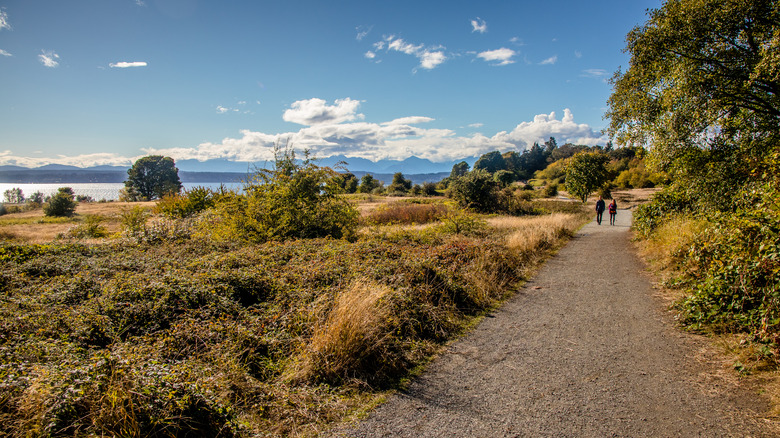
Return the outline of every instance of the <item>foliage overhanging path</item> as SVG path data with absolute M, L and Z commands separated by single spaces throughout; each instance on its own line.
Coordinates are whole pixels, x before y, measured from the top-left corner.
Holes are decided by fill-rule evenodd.
M 552 258 L 524 288 L 498 311 L 486 319 L 468 336 L 452 345 L 407 391 L 394 396 L 354 428 L 332 431 L 335 436 L 361 437 L 586 436 L 774 436 L 762 418 L 769 406 L 752 390 L 729 379 L 716 378 L 710 373 L 715 365 L 700 358 L 701 340 L 678 330 L 656 296 L 629 241 L 630 211 L 620 209 L 616 226 L 610 226 L 607 213 L 602 225 L 592 222 L 584 227 L 568 245 Z

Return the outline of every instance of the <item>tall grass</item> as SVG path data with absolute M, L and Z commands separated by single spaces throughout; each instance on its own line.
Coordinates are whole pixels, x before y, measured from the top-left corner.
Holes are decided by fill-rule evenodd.
M 581 225 L 580 216 L 574 214 L 556 213 L 551 215 L 541 216 L 513 218 L 509 217 L 489 220 L 492 225 L 500 229 L 512 229 L 505 239 L 507 247 L 522 254 L 526 254 L 549 249 L 559 242 L 563 238 L 572 236 L 575 230 Z

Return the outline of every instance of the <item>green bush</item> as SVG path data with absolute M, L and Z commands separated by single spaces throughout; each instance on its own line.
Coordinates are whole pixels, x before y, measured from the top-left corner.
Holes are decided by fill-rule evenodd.
M 668 187 L 663 190 L 655 194 L 649 203 L 642 204 L 637 207 L 634 213 L 632 227 L 636 230 L 643 236 L 648 236 L 655 228 L 661 224 L 663 220 L 673 214 L 680 213 L 692 212 L 695 206 L 687 196 L 685 192 L 674 187 Z
M 277 153 L 275 169 L 271 170 L 260 170 L 244 188 L 245 194 L 231 194 L 220 201 L 217 211 L 221 220 L 217 223 L 214 235 L 223 239 L 243 239 L 258 242 L 299 238 L 331 237 L 338 238 L 353 238 L 358 225 L 359 213 L 348 201 L 338 195 L 342 189 L 336 184 L 329 183 L 338 175 L 332 169 L 316 166 L 307 155 L 300 164 L 296 161 L 294 151 L 288 150 Z
M 74 199 L 74 194 L 71 188 L 67 187 L 63 187 L 44 204 L 43 211 L 45 216 L 60 217 L 69 217 L 73 215 L 77 206 L 77 203 Z
M 476 169 L 461 177 L 453 178 L 450 183 L 448 190 L 448 195 L 462 207 L 472 209 L 481 212 L 491 212 L 495 211 L 498 203 L 498 195 L 499 187 L 497 182 L 493 179 L 493 175 L 485 169 Z
M 169 193 L 164 195 L 156 204 L 156 210 L 165 215 L 172 218 L 185 218 L 193 216 L 216 205 L 217 195 L 212 190 L 199 186 L 191 189 L 187 190 L 182 194 L 176 193 Z
M 100 238 L 108 236 L 108 230 L 101 224 L 104 222 L 105 218 L 99 215 L 86 215 L 84 218 L 84 222 L 68 231 L 68 236 L 79 239 L 86 238 Z

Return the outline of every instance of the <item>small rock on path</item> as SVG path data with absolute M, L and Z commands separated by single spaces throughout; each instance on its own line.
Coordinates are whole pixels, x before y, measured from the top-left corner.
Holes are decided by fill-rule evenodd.
M 616 226 L 610 226 L 607 214 L 601 226 L 591 221 L 514 296 L 502 308 L 483 320 L 469 335 L 451 345 L 407 391 L 394 395 L 362 422 L 328 432 L 329 436 L 350 437 L 741 437 L 775 436 L 760 417 L 769 407 L 756 391 L 727 380 L 709 378 L 713 365 L 696 358 L 703 341 L 676 328 L 654 291 L 630 242 L 631 211 L 620 210 Z

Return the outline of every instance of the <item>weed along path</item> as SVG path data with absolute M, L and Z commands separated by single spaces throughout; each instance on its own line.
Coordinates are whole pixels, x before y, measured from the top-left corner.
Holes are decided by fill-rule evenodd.
M 610 226 L 605 216 L 604 224 L 589 223 L 512 298 L 502 308 L 483 320 L 469 335 L 451 345 L 407 390 L 394 395 L 363 421 L 328 433 L 332 436 L 353 437 L 717 437 L 778 436 L 761 417 L 769 407 L 755 389 L 714 371 L 721 367 L 701 355 L 705 344 L 699 337 L 678 331 L 645 275 L 629 240 L 630 211 L 620 210 L 616 226 Z

